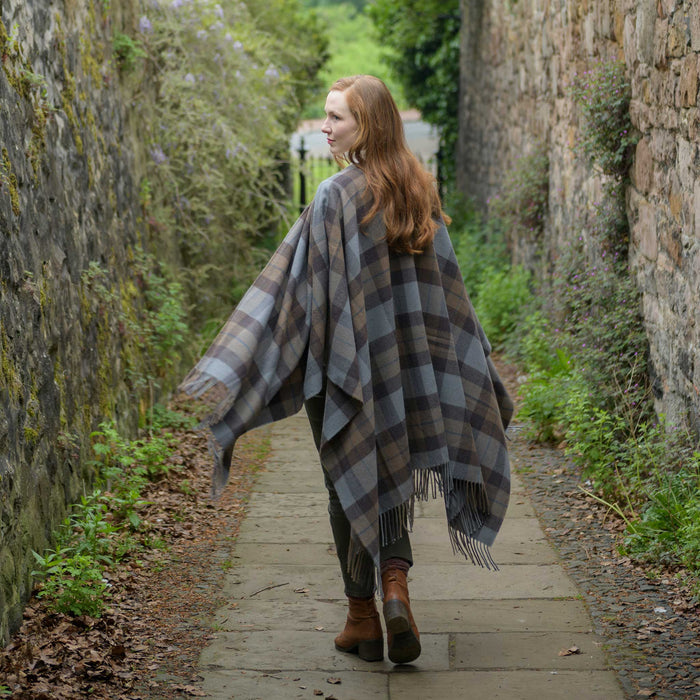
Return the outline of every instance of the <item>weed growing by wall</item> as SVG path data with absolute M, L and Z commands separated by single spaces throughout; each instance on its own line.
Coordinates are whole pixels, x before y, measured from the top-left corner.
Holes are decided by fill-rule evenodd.
M 500 221 L 514 260 L 530 266 L 538 256 L 547 208 L 549 189 L 549 161 L 545 144 L 539 141 L 533 148 L 532 152 L 519 158 L 505 175 L 499 194 L 489 201 L 489 216 Z
M 571 96 L 581 111 L 584 120 L 576 151 L 588 159 L 606 175 L 619 179 L 625 178 L 630 165 L 634 146 L 637 140 L 633 133 L 629 109 L 631 93 L 624 62 L 601 62 L 591 69 L 576 77 L 570 88 Z
M 105 422 L 92 435 L 95 459 L 92 463 L 97 473 L 96 488 L 75 505 L 54 536 L 54 547 L 42 553 L 33 552 L 40 568 L 32 574 L 42 581 L 38 596 L 45 598 L 56 611 L 74 615 L 100 616 L 108 602 L 109 590 L 104 573 L 134 551 L 153 544 L 149 535 L 149 524 L 142 519 L 140 511 L 148 504 L 141 494 L 148 483 L 165 477 L 175 467 L 169 461 L 173 451 L 173 437 L 164 428 L 167 424 L 163 417 L 170 418 L 175 426 L 189 422 L 191 418 L 175 412 L 160 410 L 160 422 L 153 424 L 154 432 L 150 437 L 134 440 L 124 439 L 111 422 Z

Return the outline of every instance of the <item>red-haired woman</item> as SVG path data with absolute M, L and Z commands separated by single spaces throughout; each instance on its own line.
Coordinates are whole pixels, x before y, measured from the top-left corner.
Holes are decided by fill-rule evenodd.
M 409 538 L 414 500 L 442 495 L 451 543 L 474 563 L 495 569 L 489 550 L 503 521 L 510 491 L 509 465 L 504 435 L 513 407 L 490 359 L 490 347 L 469 301 L 449 238 L 434 177 L 424 169 L 406 145 L 401 117 L 388 88 L 376 77 L 362 75 L 339 79 L 328 92 L 322 129 L 334 158 L 345 168 L 321 184 L 315 196 L 182 387 L 197 395 L 215 388 L 224 395 L 209 422 L 218 452 L 215 489 L 225 482 L 234 442 L 245 430 L 295 414 L 305 403 L 329 495 L 329 515 L 349 607 L 345 628 L 335 639 L 336 648 L 370 661 L 383 659 L 383 633 L 375 601 L 375 587 L 382 593 L 389 659 L 395 663 L 411 663 L 421 654 L 420 638 L 410 607 L 406 576 L 413 560 Z

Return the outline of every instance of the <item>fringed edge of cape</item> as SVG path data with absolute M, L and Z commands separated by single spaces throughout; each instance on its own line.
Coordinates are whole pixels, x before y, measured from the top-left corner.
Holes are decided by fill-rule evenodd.
M 494 571 L 499 570 L 488 545 L 478 540 L 471 534 L 479 531 L 484 525 L 489 509 L 485 485 L 453 478 L 448 463 L 440 466 L 415 470 L 413 475 L 414 483 L 414 492 L 410 499 L 387 512 L 381 513 L 379 517 L 380 540 L 383 547 L 400 538 L 406 532 L 412 532 L 416 500 L 425 501 L 437 498 L 439 494 L 444 498 L 455 491 L 461 492 L 465 505 L 460 512 L 448 522 L 448 532 L 454 555 L 460 553 L 473 564 Z M 368 564 L 370 558 L 362 556 L 363 551 L 360 545 L 351 537 L 348 555 L 348 573 L 353 580 L 359 582 L 366 581 L 376 567 Z

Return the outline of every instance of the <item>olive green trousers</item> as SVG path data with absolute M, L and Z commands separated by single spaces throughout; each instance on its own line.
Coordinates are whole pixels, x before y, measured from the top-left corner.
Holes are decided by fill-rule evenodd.
M 375 591 L 374 568 L 370 555 L 363 551 L 362 555 L 368 560 L 359 568 L 364 571 L 370 572 L 363 581 L 353 581 L 348 572 L 348 554 L 351 530 L 350 525 L 328 473 L 323 467 L 324 482 L 329 494 L 329 503 L 328 510 L 332 532 L 344 582 L 345 594 L 350 597 L 363 598 L 371 597 Z M 306 401 L 305 405 L 316 447 L 320 448 L 324 408 L 324 397 L 320 394 Z M 380 562 L 395 558 L 403 559 L 411 565 L 413 560 L 409 536 L 406 531 L 399 539 L 381 548 L 380 555 Z

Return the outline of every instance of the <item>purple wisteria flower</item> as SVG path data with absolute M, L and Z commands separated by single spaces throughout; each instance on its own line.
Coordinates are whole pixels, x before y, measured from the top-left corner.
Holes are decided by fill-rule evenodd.
M 191 73 L 187 73 L 184 78 L 185 82 L 192 84 L 196 82 L 194 75 Z
M 151 34 L 153 31 L 153 29 L 151 21 L 145 15 L 140 18 L 139 23 L 139 29 L 140 33 L 145 34 Z
M 216 4 L 214 7 L 214 12 L 217 17 L 222 20 L 223 20 L 224 16 L 224 13 L 222 8 L 220 4 Z
M 167 157 L 160 146 L 157 144 L 150 149 L 150 154 L 155 164 L 159 166 L 169 161 Z
M 270 65 L 264 73 L 265 77 L 272 81 L 279 79 L 280 75 L 278 70 L 274 65 Z

